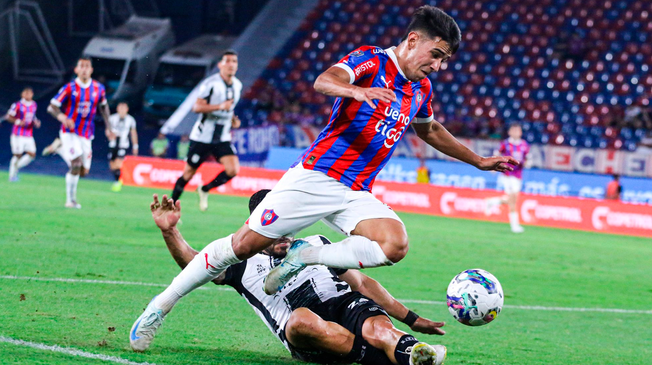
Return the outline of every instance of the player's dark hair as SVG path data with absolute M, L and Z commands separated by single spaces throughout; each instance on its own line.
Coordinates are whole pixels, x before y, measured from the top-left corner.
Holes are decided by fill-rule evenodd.
M 454 19 L 439 8 L 429 5 L 424 5 L 417 9 L 414 13 L 405 35 L 402 40 L 407 39 L 408 34 L 413 31 L 421 31 L 425 33 L 431 38 L 439 37 L 450 45 L 453 54 L 456 52 L 461 41 L 461 32 L 457 24 Z
M 254 210 L 255 210 L 258 205 L 265 197 L 271 190 L 267 189 L 262 189 L 253 194 L 250 198 L 249 203 L 249 208 L 251 214 Z
M 79 63 L 79 61 L 89 61 L 91 64 L 92 67 L 92 60 L 91 58 L 86 56 L 83 56 L 78 58 L 77 63 Z
M 522 128 L 520 124 L 516 122 L 514 122 L 508 125 L 510 126 L 508 128 L 510 129 L 515 127 Z
M 235 50 L 229 49 L 225 51 L 223 51 L 221 59 L 222 59 L 226 56 L 232 55 L 237 56 L 238 56 L 238 54 Z
M 33 93 L 33 88 L 30 86 L 25 86 L 22 91 L 23 92 L 28 91 L 32 91 Z

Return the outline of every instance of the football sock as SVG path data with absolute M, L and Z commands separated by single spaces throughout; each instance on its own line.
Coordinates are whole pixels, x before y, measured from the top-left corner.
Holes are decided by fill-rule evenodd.
M 13 156 L 10 162 L 9 175 L 10 178 L 16 176 L 18 168 L 17 167 L 18 158 L 15 156 Z
M 358 363 L 364 365 L 393 365 L 393 364 L 382 350 L 374 348 L 361 336 L 355 336 L 352 351 L 343 358 L 343 362 L 350 363 Z
M 119 181 L 120 179 L 121 174 L 121 170 L 119 169 L 115 170 L 112 170 L 112 172 L 114 176 L 115 181 Z
M 219 186 L 227 182 L 231 179 L 233 178 L 233 176 L 229 176 L 226 172 L 227 171 L 223 171 L 215 177 L 212 181 L 202 187 L 202 191 L 207 192 L 214 188 Z
M 510 225 L 512 228 L 520 226 L 518 212 L 514 211 L 515 212 L 509 212 L 509 217 Z
M 65 177 L 66 183 L 66 201 L 69 202 L 76 201 L 76 195 L 77 187 L 80 175 L 74 175 L 69 172 L 68 172 Z
M 305 248 L 301 253 L 301 258 L 307 265 L 321 264 L 332 268 L 355 269 L 367 268 L 390 265 L 394 265 L 386 256 L 378 243 L 363 236 L 353 235 L 339 242 L 328 245 Z
M 183 178 L 183 176 L 180 176 L 178 180 L 176 182 L 173 191 L 172 196 L 172 200 L 175 202 L 179 199 L 184 189 L 188 182 L 188 181 Z
M 17 161 L 16 165 L 17 169 L 20 169 L 26 166 L 32 162 L 34 158 L 27 154 L 25 154 Z
M 407 334 L 401 337 L 398 342 L 394 353 L 396 360 L 399 365 L 410 365 L 410 355 L 412 346 L 413 346 L 419 342 L 416 338 L 411 335 Z
M 231 265 L 241 261 L 236 256 L 232 247 L 232 234 L 230 236 L 214 241 L 207 246 L 193 258 L 177 277 L 172 282 L 168 288 L 155 298 L 154 305 L 165 313 L 169 312 L 179 299 L 199 287 L 214 279 Z

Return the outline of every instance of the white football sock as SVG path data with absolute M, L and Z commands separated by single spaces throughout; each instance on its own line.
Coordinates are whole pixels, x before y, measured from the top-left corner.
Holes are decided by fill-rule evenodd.
M 231 265 L 241 262 L 234 253 L 232 245 L 232 234 L 230 236 L 214 241 L 207 246 L 198 254 L 193 259 L 172 282 L 168 288 L 155 298 L 154 305 L 165 313 L 169 312 L 180 298 L 186 295 L 195 289 L 213 280 Z
M 76 201 L 76 195 L 77 187 L 80 175 L 74 175 L 69 172 L 67 173 L 66 174 L 66 202 L 69 203 L 73 201 Z
M 18 158 L 15 156 L 14 155 L 11 159 L 10 163 L 9 174 L 9 178 L 12 178 L 16 176 L 18 170 L 17 166 Z
M 27 154 L 24 154 L 18 161 L 16 167 L 17 165 L 17 169 L 20 169 L 26 166 L 32 162 L 34 158 Z
M 353 235 L 339 242 L 317 247 L 308 247 L 301 252 L 301 258 L 307 265 L 320 264 L 333 268 L 354 269 L 367 268 L 390 265 L 394 265 L 386 256 L 378 243 L 363 236 Z
M 515 212 L 509 212 L 509 219 L 511 228 L 513 229 L 520 226 L 518 212 L 514 211 Z

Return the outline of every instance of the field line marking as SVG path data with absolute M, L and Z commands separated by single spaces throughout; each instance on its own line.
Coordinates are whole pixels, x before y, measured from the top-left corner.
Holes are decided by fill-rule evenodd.
M 61 353 L 69 355 L 111 362 L 120 364 L 131 365 L 154 365 L 156 364 L 145 362 L 134 362 L 119 357 L 100 354 L 92 353 L 69 347 L 62 347 L 58 345 L 47 345 L 42 343 L 38 343 L 11 338 L 10 337 L 0 336 L 0 343 L 7 343 L 19 346 L 23 346 L 41 350 Z
M 643 314 L 652 315 L 652 310 L 641 310 L 613 308 L 592 308 L 570 307 L 525 306 L 523 305 L 508 305 L 503 305 L 503 308 L 524 310 L 547 311 L 587 312 L 611 313 L 632 314 Z M 0 279 L 17 280 L 25 280 L 61 282 L 99 284 L 122 285 L 144 286 L 159 287 L 167 287 L 169 284 L 164 284 L 140 282 L 105 280 L 84 279 L 62 278 L 46 278 L 22 276 L 0 275 Z M 436 305 L 446 305 L 445 301 L 436 301 L 409 299 L 397 299 L 404 303 Z M 209 290 L 234 291 L 229 287 L 217 286 Z M 207 290 L 210 287 L 201 287 L 197 289 Z

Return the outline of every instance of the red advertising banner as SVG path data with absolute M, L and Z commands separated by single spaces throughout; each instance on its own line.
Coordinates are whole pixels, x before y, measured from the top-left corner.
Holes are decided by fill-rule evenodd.
M 648 205 L 627 204 L 615 201 L 521 194 L 517 206 L 522 224 L 649 237 L 652 237 L 652 208 Z M 412 184 L 377 181 L 374 186 L 373 195 L 397 211 L 480 220 L 503 222 L 508 222 L 506 206 L 498 207 L 491 211 L 485 213 L 485 198 L 501 195 L 498 191 L 468 189 L 419 184 Z M 184 161 L 153 158 L 128 156 L 125 160 L 122 169 L 122 178 L 126 185 L 172 189 L 177 179 L 183 172 Z M 283 175 L 283 171 L 241 167 L 240 174 L 226 184 L 218 188 L 216 192 L 222 194 L 248 196 L 261 189 L 271 189 Z M 206 183 L 216 176 L 223 168 L 217 163 L 204 163 L 186 187 L 187 191 L 196 189 L 199 183 Z

